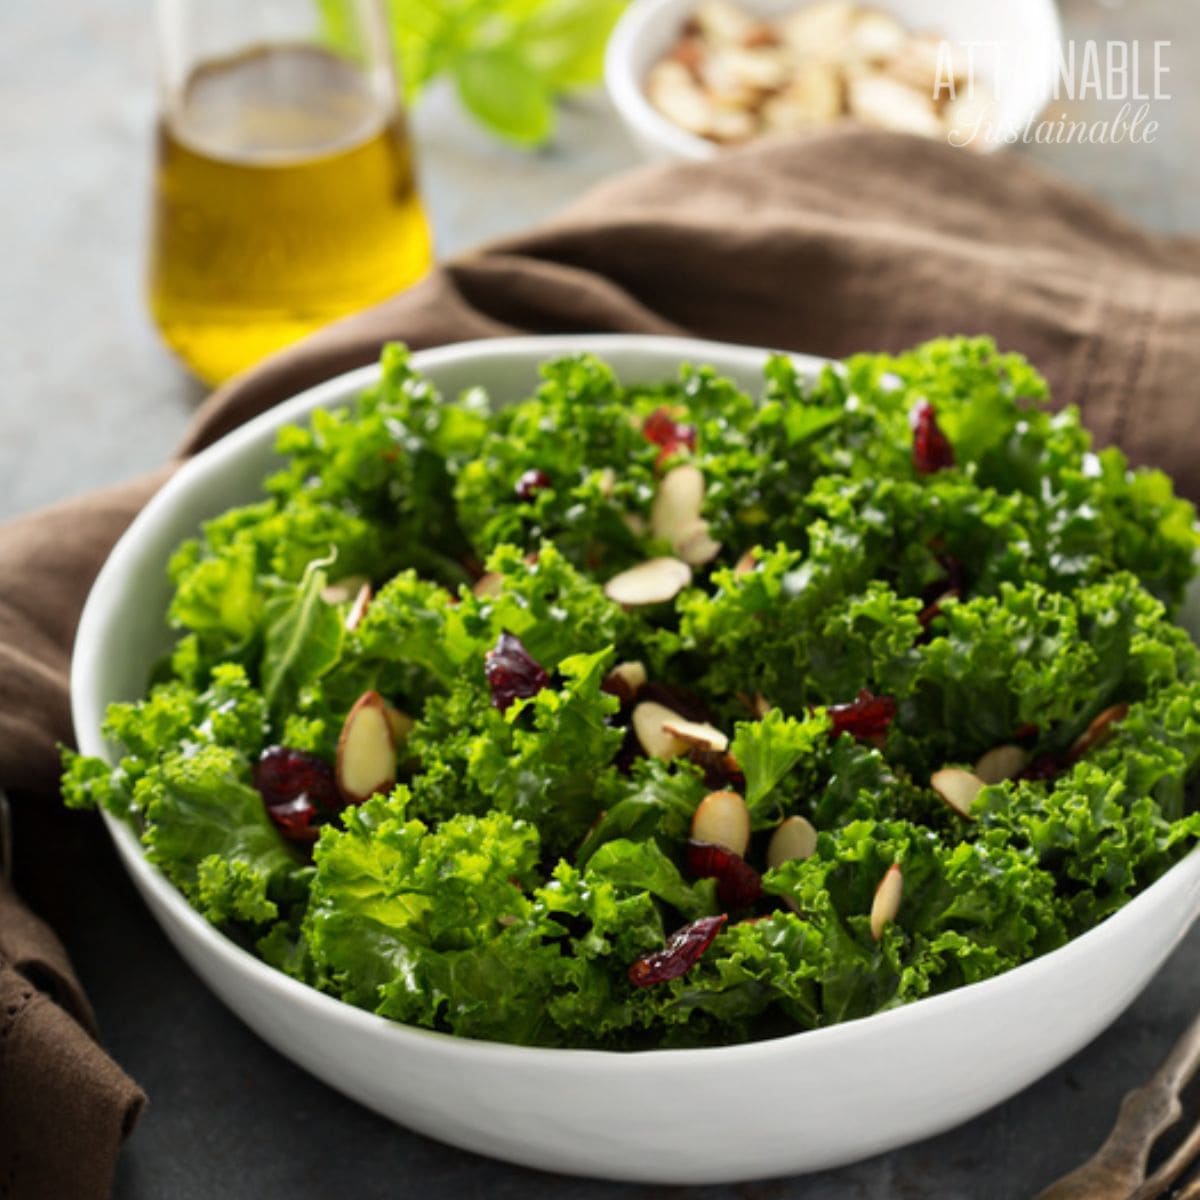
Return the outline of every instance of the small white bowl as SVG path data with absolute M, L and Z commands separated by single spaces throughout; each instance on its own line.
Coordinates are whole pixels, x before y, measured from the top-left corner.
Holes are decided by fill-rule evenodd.
M 992 152 L 1019 136 L 1030 121 L 1038 117 L 1052 97 L 1059 69 L 1061 28 L 1055 0 L 864 0 L 865 5 L 893 14 L 910 32 L 934 32 L 966 50 L 973 42 L 977 77 L 992 93 L 996 106 L 991 137 L 979 143 L 980 150 Z M 606 53 L 605 76 L 608 93 L 636 143 L 652 159 L 706 159 L 720 150 L 713 142 L 683 130 L 657 111 L 648 99 L 644 88 L 651 67 L 670 49 L 699 0 L 632 0 L 613 31 Z M 813 0 L 734 0 L 744 9 L 768 20 L 794 11 Z
M 764 1042 L 706 1049 L 621 1053 L 530 1048 L 462 1039 L 396 1024 L 311 989 L 266 965 L 222 935 L 149 863 L 131 830 L 105 815 L 118 852 L 147 905 L 182 955 L 214 992 L 269 1044 L 332 1086 L 400 1124 L 473 1151 L 547 1170 L 635 1181 L 678 1184 L 730 1182 L 835 1167 L 945 1130 L 1006 1099 L 1069 1057 L 1105 1028 L 1139 993 L 1188 929 L 1200 909 L 1200 851 L 1191 855 L 1105 923 L 1051 954 L 995 978 L 864 1019 Z M 170 594 L 165 567 L 172 549 L 211 515 L 260 497 L 263 477 L 278 464 L 272 445 L 279 426 L 349 401 L 378 375 L 372 366 L 329 381 L 260 416 L 189 461 L 150 502 L 115 547 L 95 582 L 79 625 L 71 676 L 73 722 L 81 751 L 113 760 L 99 729 L 108 702 L 143 696 L 151 665 L 172 640 L 163 620 Z M 446 395 L 483 383 L 499 404 L 530 394 L 541 361 L 586 349 L 604 356 L 626 381 L 672 376 L 683 361 L 711 363 L 746 387 L 758 387 L 766 351 L 684 339 L 618 336 L 523 338 L 467 343 L 414 354 L 413 361 Z M 800 357 L 801 370 L 816 371 L 821 360 Z

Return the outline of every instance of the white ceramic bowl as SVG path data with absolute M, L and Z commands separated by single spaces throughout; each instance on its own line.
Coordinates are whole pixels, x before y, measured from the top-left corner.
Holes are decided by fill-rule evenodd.
M 1055 0 L 862 0 L 870 7 L 887 11 L 913 32 L 934 32 L 964 49 L 972 45 L 978 80 L 989 88 L 996 101 L 995 137 L 980 144 L 985 151 L 997 150 L 1039 116 L 1052 96 L 1059 68 L 1061 29 Z M 718 152 L 715 144 L 680 128 L 653 108 L 644 92 L 649 69 L 668 51 L 699 0 L 633 0 L 621 17 L 608 44 L 605 69 L 606 86 L 615 107 L 640 148 L 652 159 L 704 159 Z M 813 0 L 734 0 L 742 8 L 768 19 L 792 12 Z
M 276 1049 L 347 1095 L 409 1127 L 470 1150 L 549 1170 L 661 1183 L 715 1183 L 815 1170 L 856 1160 L 956 1125 L 1015 1093 L 1085 1045 L 1137 995 L 1185 933 L 1200 909 L 1200 852 L 1191 855 L 1109 921 L 1055 952 L 996 978 L 861 1020 L 758 1044 L 629 1054 L 528 1048 L 466 1040 L 395 1024 L 310 989 L 260 962 L 210 926 L 144 857 L 138 841 L 124 825 L 108 820 L 118 852 L 153 914 L 189 964 L 240 1017 Z M 266 413 L 194 458 L 158 493 L 118 543 L 94 585 L 81 620 L 72 667 L 73 719 L 82 752 L 111 757 L 98 729 L 107 703 L 142 696 L 151 662 L 171 641 L 162 619 L 170 595 L 164 568 L 172 548 L 209 516 L 258 496 L 262 479 L 276 462 L 272 447 L 277 427 L 350 399 L 377 375 L 373 366 L 331 380 Z M 465 344 L 415 354 L 413 363 L 448 394 L 481 382 L 499 403 L 529 394 L 540 362 L 569 350 L 596 350 L 626 379 L 672 376 L 682 361 L 710 362 L 746 386 L 757 386 L 765 351 L 667 337 L 518 338 Z M 803 368 L 816 370 L 821 360 L 799 359 Z

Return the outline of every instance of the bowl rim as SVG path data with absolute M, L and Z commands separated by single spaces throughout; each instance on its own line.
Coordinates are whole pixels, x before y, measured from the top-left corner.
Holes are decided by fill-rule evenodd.
M 1116 937 L 1154 906 L 1182 902 L 1190 891 L 1200 900 L 1200 845 L 1115 913 L 1062 946 L 990 978 L 856 1019 L 764 1040 L 702 1047 L 623 1051 L 533 1046 L 470 1038 L 398 1022 L 356 1006 L 291 977 L 246 950 L 205 919 L 147 857 L 140 841 L 126 824 L 104 810 L 101 815 L 126 868 L 157 920 L 165 924 L 155 905 L 204 952 L 253 989 L 305 1007 L 349 1031 L 390 1038 L 398 1045 L 435 1046 L 451 1055 L 484 1056 L 552 1067 L 585 1061 L 603 1070 L 654 1071 L 666 1061 L 685 1069 L 714 1063 L 717 1055 L 754 1061 L 802 1044 L 832 1047 L 859 1038 L 867 1025 L 882 1035 L 930 1020 L 969 997 L 999 999 L 1045 973 L 1067 968 L 1099 942 Z M 90 589 L 78 626 L 70 667 L 71 715 L 80 752 L 112 761 L 112 749 L 100 734 L 105 655 L 103 633 L 124 593 L 125 581 L 146 552 L 143 546 L 172 527 L 177 502 L 193 493 L 266 434 L 321 407 L 345 404 L 380 375 L 378 363 L 348 371 L 303 391 L 236 428 L 185 462 L 150 500 L 114 545 Z M 562 334 L 474 340 L 411 353 L 414 370 L 425 371 L 473 360 L 548 358 L 568 350 L 603 353 L 647 351 L 682 362 L 712 355 L 716 369 L 759 368 L 773 350 L 691 338 L 629 334 L 572 335 Z M 812 355 L 789 354 L 803 369 L 818 370 L 832 362 Z M 1175 945 L 1200 915 L 1200 904 L 1194 902 L 1182 919 Z
M 634 68 L 635 49 L 647 36 L 647 30 L 663 13 L 678 9 L 694 8 L 700 0 L 632 0 L 618 19 L 606 47 L 604 62 L 605 87 L 619 115 L 632 132 L 655 145 L 657 150 L 683 160 L 702 161 L 717 156 L 724 148 L 705 138 L 682 129 L 658 111 L 650 102 L 645 91 L 644 80 Z M 1046 23 L 1045 34 L 1055 47 L 1061 47 L 1063 39 L 1061 15 L 1056 0 L 1026 0 L 1038 6 Z M 1037 102 L 1025 113 L 1025 120 L 1036 120 L 1053 98 L 1056 74 L 1053 65 L 1038 90 Z M 1008 146 L 1007 137 L 984 144 L 981 153 L 992 154 Z M 769 135 L 761 135 L 734 149 L 764 141 Z M 834 125 L 814 127 L 814 131 L 833 129 Z M 795 0 L 796 8 L 814 0 Z M 1024 129 L 1024 123 L 1011 128 Z

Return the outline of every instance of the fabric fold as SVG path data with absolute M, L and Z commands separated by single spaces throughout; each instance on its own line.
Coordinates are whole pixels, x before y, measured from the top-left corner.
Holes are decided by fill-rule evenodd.
M 7 963 L 7 968 L 52 998 L 89 1033 L 94 1035 L 96 1031 L 94 1014 L 71 966 L 64 948 L 48 926 L 22 905 L 9 885 L 0 876 L 0 962 Z
M 58 939 L 47 926 L 23 906 L 7 883 L 0 877 L 0 1195 L 7 1200 L 43 1200 L 48 1197 L 103 1198 L 109 1194 L 117 1152 L 133 1128 L 145 1104 L 145 1095 L 96 1043 L 93 1011 Z
M 166 467 L 150 475 L 65 502 L 10 522 L 0 529 L 0 789 L 51 798 L 57 794 L 58 766 L 57 745 L 71 738 L 67 683 L 69 661 L 78 619 L 91 584 L 117 538 L 170 473 Z
M 135 1125 L 146 1098 L 73 1017 L 42 992 L 25 975 L 0 961 L 0 1194 L 8 1200 L 46 1200 L 51 1197 L 100 1200 L 109 1195 L 117 1152 Z

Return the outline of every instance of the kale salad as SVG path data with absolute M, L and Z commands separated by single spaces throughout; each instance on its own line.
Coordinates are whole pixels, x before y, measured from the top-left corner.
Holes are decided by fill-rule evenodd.
M 218 515 L 172 556 L 169 620 L 180 636 L 140 702 L 112 704 L 103 727 L 117 765 L 65 751 L 65 796 L 73 806 L 101 806 L 134 828 L 148 856 L 209 921 L 270 964 L 315 988 L 396 1020 L 468 1037 L 547 1046 L 634 1049 L 721 1044 L 784 1034 L 857 1018 L 995 975 L 1057 947 L 1103 920 L 1185 855 L 1200 837 L 1200 657 L 1173 617 L 1194 570 L 1194 512 L 1159 471 L 1131 471 L 1118 449 L 1094 452 L 1076 411 L 1049 412 L 1044 380 L 1023 360 L 982 339 L 945 339 L 897 356 L 860 355 L 808 379 L 784 356 L 771 358 L 755 395 L 699 365 L 667 381 L 620 381 L 601 359 L 581 354 L 545 364 L 535 395 L 494 410 L 483 386 L 444 398 L 390 345 L 379 380 L 353 404 L 279 433 L 283 468 L 266 480 L 262 500 Z

